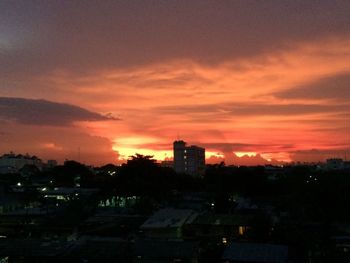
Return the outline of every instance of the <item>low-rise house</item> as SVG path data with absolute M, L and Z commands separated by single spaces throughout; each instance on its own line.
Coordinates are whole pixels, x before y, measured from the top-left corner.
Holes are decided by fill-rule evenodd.
M 186 236 L 189 237 L 198 238 L 202 240 L 206 240 L 207 239 L 221 241 L 225 244 L 232 239 L 241 238 L 245 236 L 250 227 L 251 222 L 253 219 L 253 215 L 223 214 L 205 213 L 198 216 L 192 223 L 187 225 L 185 229 Z
M 66 261 L 71 262 L 78 262 L 101 263 L 118 262 L 122 263 L 131 261 L 131 252 L 130 247 L 128 242 L 124 240 L 119 238 L 107 237 L 102 237 L 84 236 L 77 241 L 75 246 L 67 253 L 66 257 Z
M 68 202 L 73 200 L 84 199 L 86 200 L 98 193 L 100 191 L 97 189 L 82 188 L 72 187 L 57 187 L 52 189 L 48 187 L 42 187 L 42 186 L 37 189 L 45 200 L 50 201 L 53 203 L 64 202 Z
M 79 232 L 85 235 L 96 235 L 101 236 L 120 237 L 127 238 L 137 235 L 140 226 L 146 219 L 146 217 L 141 215 L 119 213 L 118 210 L 110 208 L 111 209 L 97 209 L 96 213 L 85 220 L 79 227 Z
M 268 244 L 260 243 L 244 243 L 234 242 L 229 245 L 225 250 L 222 257 L 224 263 L 230 263 L 288 263 L 288 247 L 283 245 Z
M 186 224 L 190 224 L 194 221 L 198 214 L 192 210 L 186 209 L 178 209 L 169 208 L 163 209 L 158 211 L 154 214 L 147 220 L 141 225 L 140 229 L 144 234 L 145 236 L 150 237 L 173 238 L 183 238 L 183 229 Z
M 28 263 L 51 262 L 102 262 L 108 263 L 109 262 L 131 262 L 131 250 L 128 242 L 117 238 L 85 237 L 83 237 L 76 241 L 55 240 L 37 239 L 8 239 L 4 238 L 0 239 L 0 262 Z
M 7 239 L 3 238 L 5 239 L 0 239 L 0 262 L 7 262 L 20 263 L 24 262 L 28 263 L 35 262 L 61 262 L 64 255 L 68 253 L 71 248 L 73 244 L 68 242 L 62 241 L 39 240 L 37 239 Z
M 142 239 L 136 241 L 133 247 L 133 262 L 136 263 L 140 262 L 145 263 L 157 262 L 158 263 L 175 263 L 173 262 L 182 263 L 194 263 L 198 262 L 198 254 L 199 250 L 198 243 L 190 241 L 172 240 L 150 239 Z

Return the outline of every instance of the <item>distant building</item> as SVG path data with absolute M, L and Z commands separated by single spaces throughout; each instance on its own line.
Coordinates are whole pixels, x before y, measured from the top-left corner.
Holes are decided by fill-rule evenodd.
M 185 164 L 185 156 L 186 144 L 185 142 L 181 140 L 182 141 L 175 141 L 173 144 L 174 163 L 174 168 L 177 173 L 185 173 L 186 169 Z
M 56 160 L 48 160 L 47 163 L 47 168 L 53 168 L 57 166 L 58 164 Z
M 162 167 L 166 167 L 173 168 L 174 166 L 174 162 L 173 161 L 165 160 L 163 161 L 161 161 L 160 166 Z
M 186 146 L 186 142 L 181 140 L 177 141 L 174 141 L 173 145 L 174 157 L 174 168 L 177 173 L 185 173 L 194 176 L 199 176 L 204 174 L 205 170 L 205 149 L 194 145 L 190 146 Z
M 35 156 L 31 156 L 27 154 L 25 155 L 19 154 L 17 155 L 11 152 L 12 153 L 2 155 L 0 158 L 0 172 L 3 173 L 16 173 L 20 171 L 25 165 L 32 165 L 36 166 L 39 170 L 41 170 L 43 166 L 42 160 Z
M 327 169 L 334 170 L 343 169 L 344 167 L 344 163 L 343 159 L 337 158 L 333 158 L 331 159 L 327 159 L 326 161 L 326 165 Z

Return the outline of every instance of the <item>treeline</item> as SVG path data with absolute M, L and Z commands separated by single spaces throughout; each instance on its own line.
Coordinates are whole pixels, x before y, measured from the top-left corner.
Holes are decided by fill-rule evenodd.
M 160 166 L 152 157 L 135 154 L 126 163 L 120 166 L 110 164 L 93 169 L 74 161 L 67 161 L 62 165 L 44 172 L 38 171 L 22 183 L 29 183 L 33 180 L 46 178 L 53 187 L 66 186 L 70 187 L 77 186 L 88 188 L 99 188 L 104 193 L 108 194 L 148 196 L 159 199 L 164 198 L 176 192 L 208 192 L 222 200 L 227 199 L 234 194 L 258 200 L 267 199 L 283 210 L 296 211 L 295 214 L 309 218 L 350 219 L 350 214 L 346 208 L 350 200 L 350 176 L 348 170 L 337 170 L 327 171 L 319 170 L 314 166 L 290 166 L 274 170 L 270 170 L 263 166 L 251 167 L 243 167 L 225 166 L 224 163 L 213 165 L 208 165 L 205 176 L 196 178 L 183 174 L 176 174 L 172 168 Z

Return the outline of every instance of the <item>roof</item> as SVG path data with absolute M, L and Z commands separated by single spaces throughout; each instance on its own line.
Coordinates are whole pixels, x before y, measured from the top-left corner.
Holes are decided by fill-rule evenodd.
M 175 209 L 169 208 L 171 209 L 163 209 L 158 211 L 149 218 L 141 227 L 143 229 L 163 228 L 168 227 L 180 227 L 186 223 L 191 223 L 197 216 L 197 212 L 196 214 L 193 210 L 187 209 Z
M 42 189 L 40 190 L 46 194 L 55 195 L 71 195 L 77 193 L 83 194 L 87 195 L 97 193 L 99 190 L 96 188 L 85 188 L 67 187 L 57 187 L 53 189 L 46 189 L 45 187 L 45 190 Z
M 143 239 L 141 240 L 137 240 L 134 245 L 133 250 L 135 256 L 138 256 L 155 259 L 167 259 L 171 258 L 188 259 L 192 258 L 197 251 L 198 247 L 198 242 L 188 241 L 162 240 L 156 239 Z
M 21 159 L 32 160 L 36 160 L 41 161 L 41 159 L 40 159 L 36 156 L 35 155 L 31 156 L 27 154 L 26 155 L 18 154 L 17 155 L 13 153 L 8 153 L 10 154 L 3 154 L 1 157 L 0 155 L 0 159 Z
M 231 214 L 233 215 L 227 214 L 218 214 L 206 213 L 200 215 L 194 220 L 192 224 L 199 225 L 217 225 L 238 226 L 248 226 L 250 223 L 253 217 L 252 215 L 243 215 Z
M 75 242 L 52 240 L 28 239 L 0 239 L 0 256 L 10 256 L 33 257 L 74 257 L 82 257 L 94 260 L 97 260 L 122 257 L 123 258 L 128 252 L 128 243 L 118 238 L 85 237 L 82 239 Z
M 231 243 L 225 250 L 223 256 L 223 260 L 229 260 L 241 262 L 247 262 L 276 263 L 283 263 L 287 262 L 288 258 L 288 247 L 281 245 L 266 244 L 260 243 Z
M 11 211 L 6 212 L 1 215 L 5 216 L 38 216 L 47 215 L 56 211 L 56 209 L 54 208 L 46 209 L 48 208 L 33 207 L 35 208 L 27 208 L 19 209 Z
M 46 241 L 34 239 L 0 239 L 0 256 L 19 256 L 36 257 L 40 256 L 41 257 L 53 257 L 60 256 L 66 253 L 68 249 L 73 245 L 67 242 L 61 241 Z
M 117 258 L 123 257 L 122 258 L 128 254 L 128 242 L 123 240 L 119 238 L 105 237 L 86 237 L 81 239 L 79 243 L 72 251 L 70 255 L 78 257 L 83 257 L 88 259 L 93 260 L 103 261 L 103 259 Z

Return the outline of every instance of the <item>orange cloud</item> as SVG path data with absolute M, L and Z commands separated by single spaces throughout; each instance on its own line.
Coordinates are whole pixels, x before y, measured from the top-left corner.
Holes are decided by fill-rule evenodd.
M 86 123 L 81 122 L 78 126 L 91 136 L 106 137 L 111 143 L 112 149 L 120 154 L 119 158 L 124 158 L 136 152 L 154 155 L 159 159 L 171 157 L 172 142 L 178 135 L 192 144 L 213 144 L 207 148 L 208 152 L 218 153 L 217 160 L 226 155 L 243 152 L 253 152 L 256 158 L 250 158 L 252 162 L 259 162 L 263 159 L 284 161 L 293 159 L 294 152 L 312 149 L 332 149 L 335 145 L 349 145 L 348 133 L 350 128 L 344 124 L 350 113 L 350 104 L 335 100 L 330 101 L 320 97 L 301 96 L 284 98 L 274 94 L 303 87 L 306 92 L 308 86 L 327 77 L 350 74 L 350 38 L 343 38 L 327 38 L 320 40 L 307 42 L 291 43 L 283 50 L 248 58 L 239 58 L 211 66 L 188 59 L 170 60 L 157 63 L 121 69 L 95 71 L 88 74 L 78 75 L 62 70 L 57 70 L 46 76 L 42 76 L 35 80 L 52 86 L 56 90 L 51 99 L 82 106 L 92 111 L 119 117 L 122 121 L 114 122 L 105 121 Z M 218 142 L 235 145 L 230 151 L 214 144 Z M 341 128 L 336 137 L 333 129 Z M 288 149 L 284 149 L 284 145 L 289 145 Z M 244 149 L 238 144 L 245 144 Z

